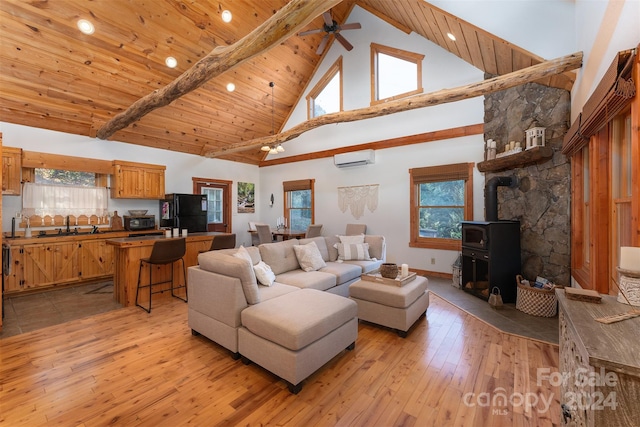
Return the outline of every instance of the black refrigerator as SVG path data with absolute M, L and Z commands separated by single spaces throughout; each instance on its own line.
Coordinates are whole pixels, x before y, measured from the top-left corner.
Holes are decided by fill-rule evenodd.
M 179 194 L 175 193 L 173 194 L 166 194 L 164 199 L 160 201 L 160 227 L 178 228 L 181 230 L 185 229 L 189 232 L 207 232 L 207 195 Z

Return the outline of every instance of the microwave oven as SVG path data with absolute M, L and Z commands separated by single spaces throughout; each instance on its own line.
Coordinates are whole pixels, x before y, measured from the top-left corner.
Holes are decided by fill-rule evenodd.
M 144 230 L 155 229 L 155 216 L 151 215 L 149 216 L 123 216 L 124 220 L 124 226 L 125 230 L 130 231 Z

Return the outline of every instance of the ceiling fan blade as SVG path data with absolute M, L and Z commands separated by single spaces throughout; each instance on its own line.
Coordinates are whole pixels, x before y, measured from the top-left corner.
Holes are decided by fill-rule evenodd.
M 339 26 L 340 31 L 341 30 L 359 29 L 361 28 L 361 24 L 359 23 L 349 23 Z
M 326 25 L 330 27 L 333 25 L 333 20 L 330 11 L 325 11 L 322 16 Z
M 321 42 L 316 52 L 318 55 L 322 54 L 327 44 L 329 38 L 329 34 L 326 34 L 321 41 Z
M 305 31 L 298 33 L 298 36 L 304 36 L 313 34 L 317 34 L 325 31 L 323 30 L 325 29 L 315 29 L 311 30 Z
M 343 46 L 347 51 L 351 51 L 353 48 L 353 47 L 341 34 L 337 33 L 335 33 L 335 37 Z

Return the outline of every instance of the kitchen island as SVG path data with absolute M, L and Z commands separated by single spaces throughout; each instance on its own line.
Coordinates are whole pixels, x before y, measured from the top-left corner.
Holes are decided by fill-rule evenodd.
M 149 257 L 155 242 L 162 239 L 173 239 L 162 236 L 142 236 L 110 239 L 105 243 L 114 247 L 114 296 L 117 302 L 126 307 L 135 305 L 140 259 Z M 186 238 L 186 253 L 184 257 L 185 268 L 198 264 L 198 254 L 209 249 L 214 236 L 228 234 L 217 232 L 206 232 L 202 233 L 190 233 Z M 170 280 L 171 266 L 153 266 L 153 279 L 155 283 L 165 280 Z M 181 265 L 178 261 L 174 268 L 174 283 L 178 286 L 184 284 Z M 141 274 L 142 283 L 149 283 L 149 268 L 143 268 Z M 140 302 L 148 303 L 148 292 L 140 292 Z M 170 298 L 171 292 L 158 294 L 153 298 Z M 177 296 L 185 297 L 185 288 L 176 291 Z M 164 286 L 169 289 L 171 284 L 167 283 L 159 286 Z

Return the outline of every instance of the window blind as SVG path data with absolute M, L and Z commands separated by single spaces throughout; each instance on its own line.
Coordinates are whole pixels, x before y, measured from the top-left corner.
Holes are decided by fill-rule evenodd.
M 292 191 L 308 190 L 312 189 L 312 181 L 314 180 L 308 179 L 303 180 L 287 181 L 283 182 L 283 187 L 285 192 Z
M 594 91 L 583 107 L 582 111 L 569 129 L 564 138 L 562 150 L 563 154 L 570 156 L 576 153 L 589 142 L 590 137 L 594 135 L 603 128 L 606 124 L 629 104 L 635 95 L 635 84 L 630 76 L 636 53 L 634 49 L 619 52 Z
M 428 167 L 416 168 L 410 169 L 410 173 L 413 179 L 414 184 L 420 184 L 430 182 L 450 181 L 459 180 L 466 180 L 469 178 L 470 168 L 471 170 L 470 163 L 461 163 L 457 164 L 452 164 Z

